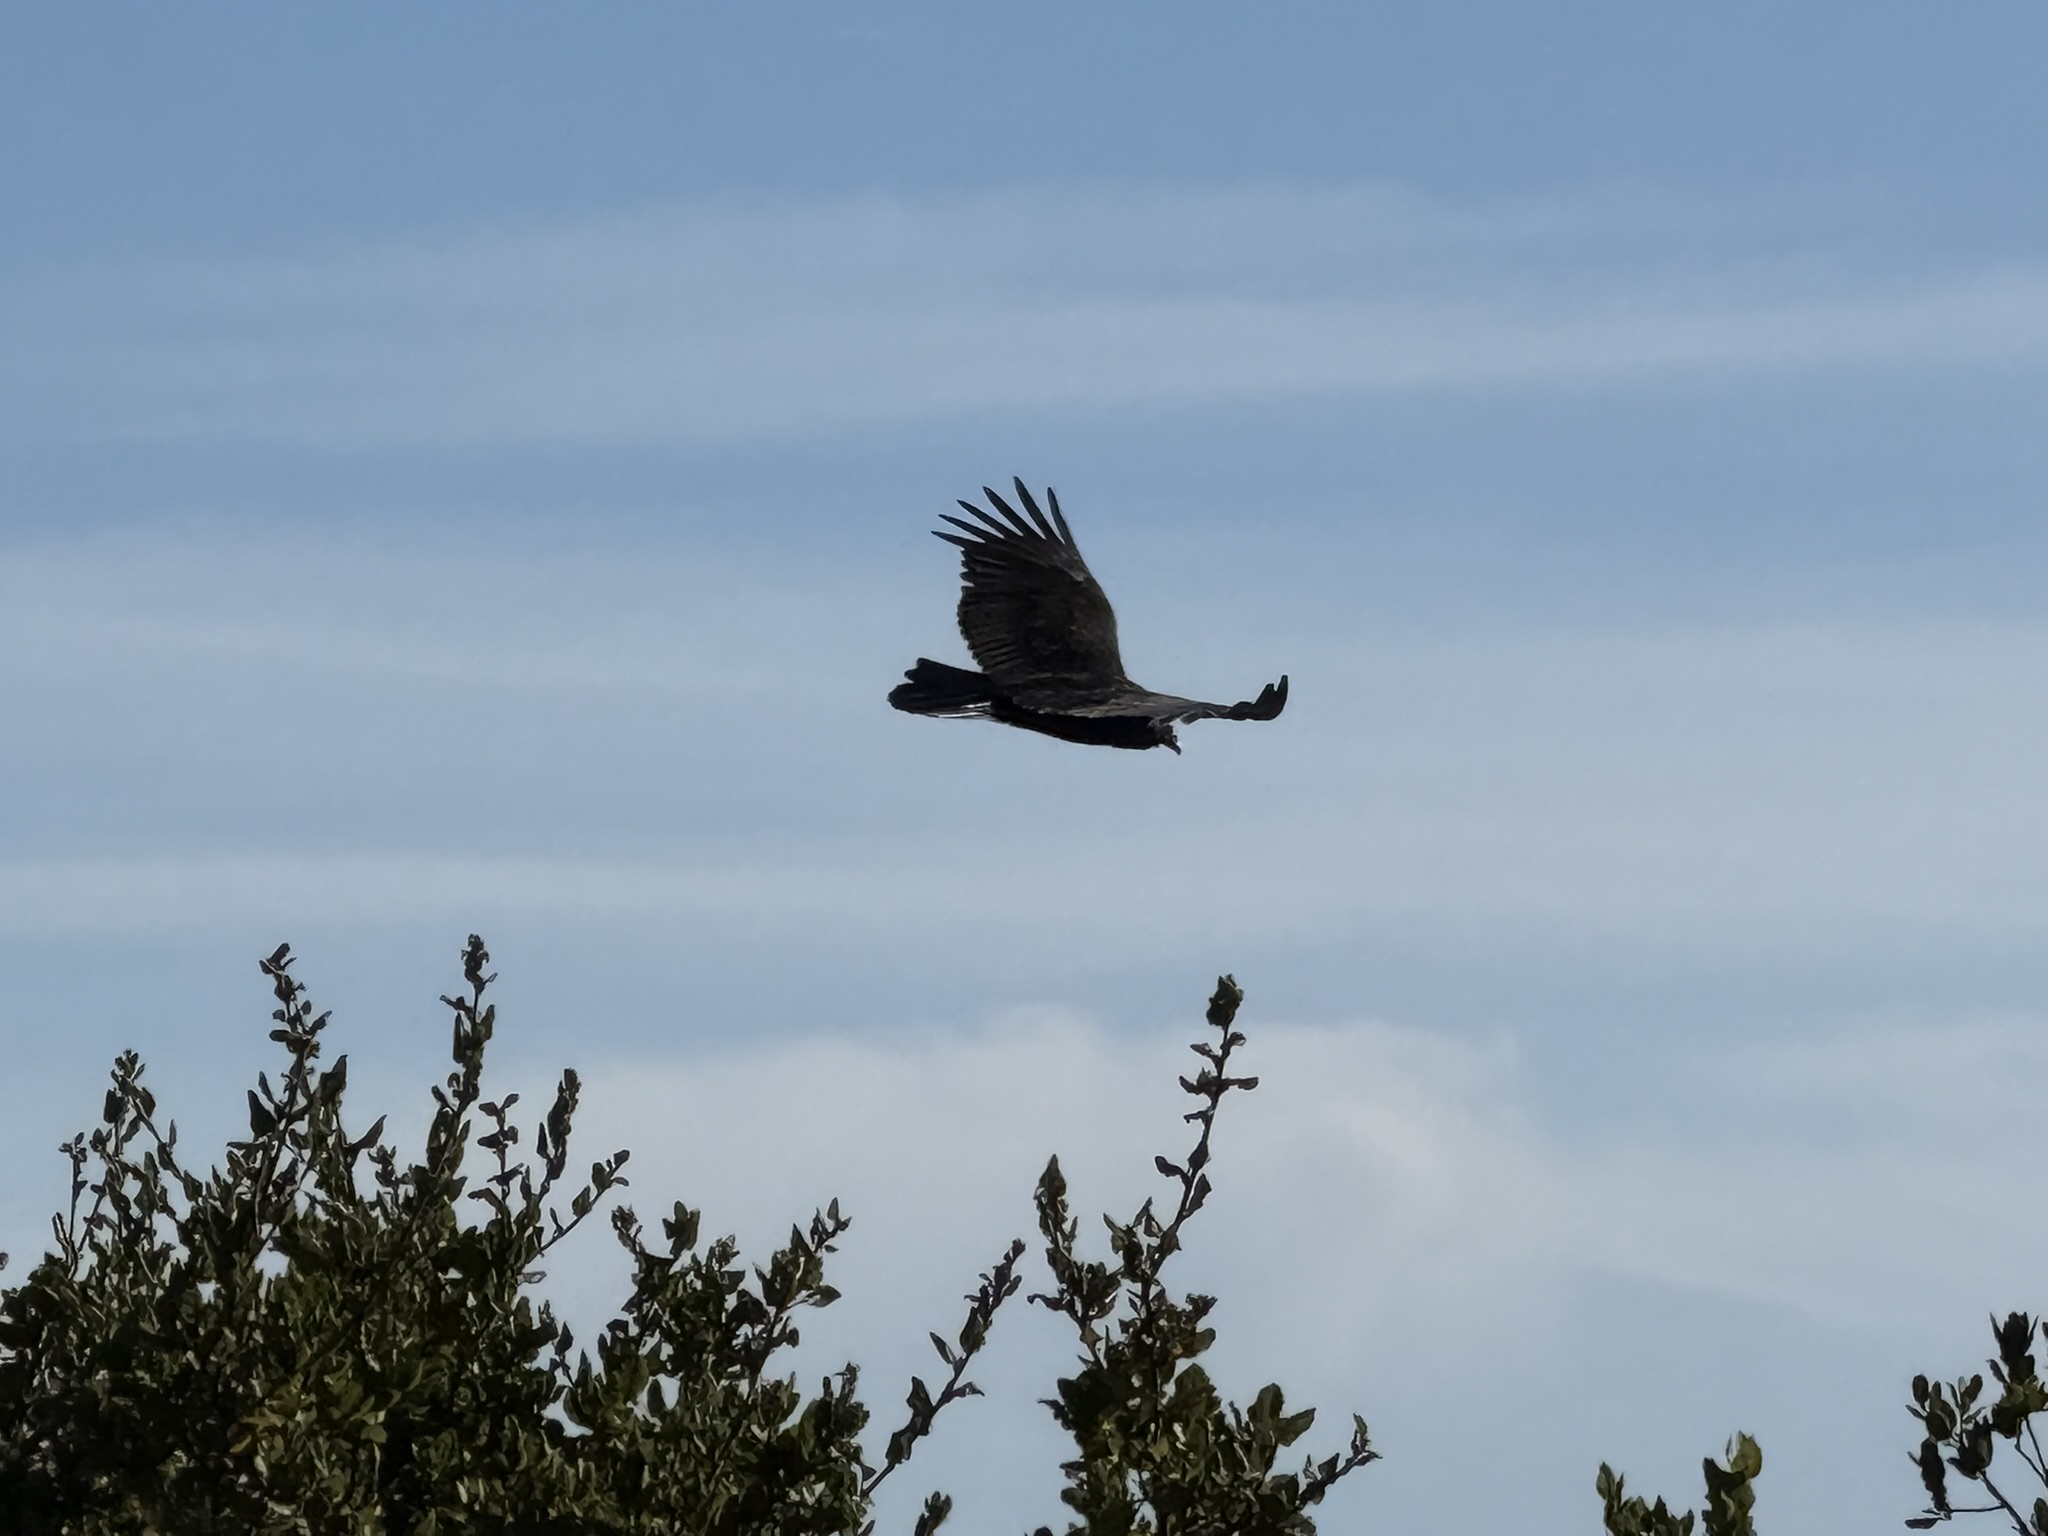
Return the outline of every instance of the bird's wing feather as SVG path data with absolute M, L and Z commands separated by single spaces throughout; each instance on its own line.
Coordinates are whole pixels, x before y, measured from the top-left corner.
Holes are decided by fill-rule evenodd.
M 1150 716 L 1157 720 L 1187 723 L 1203 719 L 1270 720 L 1280 715 L 1288 698 L 1288 679 L 1284 674 L 1277 683 L 1266 685 L 1256 699 L 1226 705 L 1194 700 L 1137 689 L 1129 690 L 1115 701 L 1118 712 Z
M 1019 478 L 1015 487 L 1029 520 L 992 490 L 983 488 L 995 513 L 963 501 L 959 504 L 975 521 L 942 514 L 942 518 L 962 533 L 936 533 L 962 550 L 963 588 L 957 615 L 964 640 L 982 670 L 1022 703 L 1086 701 L 1125 686 L 1113 609 L 1088 569 L 1051 494 L 1049 520 Z

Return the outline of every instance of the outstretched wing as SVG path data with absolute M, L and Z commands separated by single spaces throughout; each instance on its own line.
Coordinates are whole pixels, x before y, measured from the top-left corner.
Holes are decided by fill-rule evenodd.
M 1178 723 L 1186 723 L 1204 719 L 1270 720 L 1280 715 L 1288 698 L 1288 678 L 1284 674 L 1276 684 L 1267 684 L 1256 699 L 1225 705 L 1136 690 L 1126 696 L 1122 704 L 1129 712 Z
M 938 532 L 937 536 L 962 548 L 963 583 L 957 618 L 964 640 L 983 672 L 1023 704 L 1051 708 L 1097 699 L 1125 685 L 1112 606 L 1085 564 L 1050 490 L 1050 521 L 1019 478 L 1014 484 L 1029 521 L 988 487 L 983 492 L 1001 517 L 964 501 L 958 503 L 976 522 L 942 514 L 961 534 Z

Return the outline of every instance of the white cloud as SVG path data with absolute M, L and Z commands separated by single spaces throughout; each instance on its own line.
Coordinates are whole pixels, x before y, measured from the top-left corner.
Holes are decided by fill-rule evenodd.
M 1683 376 L 1794 370 L 2036 365 L 2048 357 L 2048 275 L 2032 266 L 1901 275 L 1874 269 L 1854 250 L 1855 218 L 1828 231 L 1773 204 L 1711 207 L 1643 194 L 1452 206 L 1385 189 L 1136 191 L 1082 188 L 939 200 L 716 205 L 603 220 L 566 230 L 505 230 L 454 241 L 214 267 L 99 272 L 24 283 L 5 301 L 20 341 L 0 382 L 14 430 L 68 438 L 248 436 L 333 444 L 551 438 L 608 440 L 706 438 L 887 423 L 955 413 L 1239 401 L 1343 391 L 1427 391 L 1611 384 Z
M 1983 1174 L 1988 1159 L 2026 1167 L 2048 1148 L 2038 1127 L 1961 1114 L 1997 1098 L 2013 1052 L 2039 1054 L 2032 1020 L 1970 1030 L 1960 1051 L 1942 1034 L 1802 1046 L 1803 1077 L 1773 1048 L 1748 1048 L 1720 1061 L 1664 1122 L 1630 1126 L 1594 1110 L 1572 1128 L 1548 1122 L 1532 1101 L 1518 1051 L 1379 1024 L 1290 1028 L 1247 1017 L 1252 1038 L 1241 1062 L 1263 1085 L 1229 1104 L 1218 1131 L 1217 1196 L 1192 1232 L 1178 1283 L 1224 1297 L 1217 1369 L 1239 1395 L 1276 1376 L 1339 1425 L 1354 1406 L 1395 1437 L 1498 1371 L 1502 1355 L 1537 1359 L 1544 1391 L 1577 1415 L 1549 1421 L 1512 1392 L 1457 1409 L 1475 1444 L 1505 1435 L 1569 1465 L 1571 1489 L 1628 1442 L 1596 1400 L 1605 1369 L 1596 1336 L 1562 1335 L 1570 1296 L 1601 1287 L 1652 1286 L 1679 1331 L 1715 1298 L 1765 1312 L 1824 1351 L 1886 1338 L 1903 1360 L 1940 1318 L 1967 1330 L 1989 1304 L 2026 1304 L 2048 1242 L 2000 1217 L 2011 1188 Z M 646 1218 L 682 1197 L 757 1253 L 827 1197 L 840 1196 L 857 1223 L 838 1266 L 848 1298 L 808 1329 L 807 1375 L 851 1354 L 869 1364 L 869 1394 L 890 1409 L 901 1377 L 924 1366 L 924 1330 L 949 1325 L 959 1294 L 1011 1235 L 1032 1236 L 1029 1191 L 1048 1154 L 1060 1154 L 1087 1245 L 1103 1246 L 1095 1212 L 1125 1213 L 1164 1188 L 1149 1162 L 1189 1141 L 1171 1079 L 1188 1064 L 1180 1034 L 1113 1037 L 1073 1017 L 1036 1011 L 967 1035 L 793 1041 L 668 1068 L 640 1060 L 588 1073 L 582 1135 L 634 1148 L 635 1201 Z M 955 1417 L 913 1483 L 962 1491 L 967 1530 L 1004 1530 L 1046 1514 L 1012 1508 L 1026 1492 L 1050 1509 L 1050 1440 L 1032 1403 L 1066 1353 L 1056 1326 L 1018 1306 L 1001 1326 L 986 1376 L 1001 1400 Z M 1779 1506 L 1855 1475 L 1826 1461 L 1838 1379 L 1794 1376 L 1753 1385 L 1745 1424 L 1788 1422 L 1772 1444 Z M 1459 1476 L 1460 1446 L 1408 1442 L 1403 1466 L 1360 1480 L 1336 1528 Z M 1818 1144 L 1804 1129 L 1811 1115 L 1863 1102 L 1877 1076 L 1927 1113 Z M 590 1246 L 553 1278 L 577 1316 L 594 1320 L 617 1288 L 617 1265 Z M 1506 1480 L 1469 1488 L 1447 1529 L 1479 1529 L 1523 1495 Z M 1671 1343 L 1660 1391 L 1678 1391 L 1709 1341 Z M 1573 1529 L 1573 1504 L 1524 1511 L 1534 1530 Z M 1856 1405 L 1882 1427 L 1883 1403 Z M 1799 1100 L 1771 1098 L 1789 1080 Z
M 993 931 L 1140 949 L 1160 933 L 1349 938 L 1404 915 L 1477 922 L 1503 936 L 1526 919 L 1623 934 L 1733 935 L 1928 923 L 2002 940 L 2048 927 L 2048 837 L 2031 766 L 2048 754 L 2048 726 L 2031 703 L 2048 657 L 2048 632 L 2034 622 L 1639 623 L 1621 629 L 1361 634 L 1355 613 L 1291 614 L 1277 637 L 1258 615 L 1187 623 L 1175 684 L 1245 686 L 1244 655 L 1293 670 L 1295 702 L 1273 727 L 1201 726 L 1185 760 L 1083 753 L 989 727 L 905 721 L 880 696 L 918 649 L 870 572 L 789 574 L 759 558 L 668 547 L 493 558 L 475 578 L 497 598 L 485 616 L 441 599 L 459 580 L 445 557 L 400 543 L 354 564 L 305 536 L 257 558 L 142 543 L 0 560 L 0 682 L 16 720 L 7 768 L 42 837 L 0 856 L 0 933 L 141 932 L 332 918 L 461 924 L 513 913 L 651 924 L 837 925 L 891 945 L 912 929 L 974 945 Z M 166 819 L 129 829 L 114 814 L 162 796 Z M 281 808 L 259 827 L 248 804 Z

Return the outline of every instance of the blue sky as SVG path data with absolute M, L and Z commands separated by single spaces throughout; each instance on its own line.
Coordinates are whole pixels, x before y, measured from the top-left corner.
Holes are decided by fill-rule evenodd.
M 0 30 L 0 705 L 0 1016 L 15 1052 L 0 1142 L 0 1247 L 31 1250 L 111 1053 L 137 1046 L 191 1135 L 229 1131 L 267 1023 L 254 958 L 289 938 L 353 1061 L 364 1111 L 418 1109 L 462 935 L 483 930 L 504 974 L 503 1070 L 519 1084 L 583 1069 L 589 1149 L 632 1145 L 641 1207 L 684 1196 L 757 1245 L 835 1193 L 856 1216 L 841 1305 L 806 1340 L 819 1368 L 861 1358 L 879 1406 L 1008 1235 L 1028 1230 L 1031 1177 L 1058 1150 L 1084 1204 L 1132 1206 L 1179 1130 L 1170 1074 L 1218 970 L 1245 982 L 1258 1093 L 1222 1131 L 1222 1188 L 1188 1266 L 1225 1297 L 1219 1371 L 1242 1398 L 1273 1374 L 1332 1416 L 1364 1412 L 1389 1453 L 1327 1511 L 1326 1530 L 1591 1530 L 1597 1462 L 1689 1499 L 1701 1457 L 1741 1427 L 1764 1441 L 1766 1518 L 1785 1530 L 1857 1532 L 1912 1512 L 1906 1382 L 1978 1359 L 1986 1310 L 2036 1304 L 2046 1245 L 2001 1182 L 2048 1148 L 2027 1090 L 2043 1066 L 2048 827 L 2042 808 L 2048 277 L 2039 8 L 1600 6 L 930 7 L 279 12 L 230 4 L 146 15 L 15 8 Z M 938 512 L 1013 473 L 1056 486 L 1149 685 L 1230 699 L 1288 671 L 1295 697 L 1275 725 L 1191 727 L 1178 760 L 893 715 L 881 697 L 916 655 L 960 659 Z M 1021 1312 L 1000 1325 L 985 1384 L 912 1469 L 957 1491 L 966 1534 L 1051 1521 L 1057 1443 L 1036 1404 L 1066 1343 Z M 588 1318 L 619 1280 L 598 1245 L 550 1281 Z

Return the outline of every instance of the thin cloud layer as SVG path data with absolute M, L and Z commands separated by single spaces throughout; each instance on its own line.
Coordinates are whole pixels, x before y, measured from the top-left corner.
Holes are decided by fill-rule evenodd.
M 1570 1296 L 1616 1290 L 1683 1296 L 1689 1316 L 1727 1304 L 1812 1330 L 1846 1358 L 1877 1341 L 1902 1390 L 1927 1317 L 1974 1318 L 1989 1291 L 2017 1298 L 2048 1256 L 2048 1242 L 2010 1231 L 1999 1194 L 1975 1175 L 1988 1157 L 2038 1157 L 2042 1134 L 2009 1131 L 1971 1109 L 1996 1102 L 2011 1071 L 2040 1057 L 2038 1022 L 1980 1026 L 1962 1051 L 1859 1037 L 1787 1052 L 1760 1046 L 1697 1061 L 1668 1140 L 1603 1144 L 1551 1127 L 1526 1108 L 1525 1063 L 1507 1041 L 1462 1043 L 1387 1025 L 1293 1027 L 1248 1020 L 1258 1091 L 1231 1103 L 1218 1136 L 1218 1193 L 1183 1259 L 1182 1284 L 1224 1296 L 1220 1379 L 1242 1396 L 1273 1373 L 1338 1424 L 1349 1407 L 1396 1426 L 1536 1349 L 1577 1363 L 1547 1366 L 1549 1393 L 1582 1402 L 1596 1391 L 1601 1334 L 1571 1320 Z M 803 1040 L 665 1068 L 637 1060 L 588 1075 L 584 1127 L 594 1143 L 634 1147 L 635 1198 L 645 1212 L 681 1197 L 759 1249 L 825 1198 L 840 1197 L 857 1222 L 838 1267 L 848 1297 L 808 1326 L 807 1374 L 857 1353 L 878 1400 L 924 1361 L 921 1342 L 1010 1235 L 1030 1235 L 1029 1189 L 1048 1155 L 1059 1154 L 1092 1241 L 1088 1211 L 1127 1212 L 1157 1190 L 1150 1157 L 1186 1140 L 1171 1082 L 1187 1059 L 1177 1035 L 1111 1036 L 1076 1018 L 1039 1011 L 966 1035 Z M 1004 1323 L 986 1375 L 997 1399 L 953 1419 L 917 1481 L 954 1487 L 970 1531 L 1014 1528 L 1026 1498 L 1051 1508 L 1046 1431 L 1034 1402 L 1061 1347 L 1056 1327 L 1020 1306 Z M 1522 1416 L 1517 1432 L 1530 1459 L 1556 1468 L 1559 1501 L 1537 1523 L 1559 1529 L 1597 1461 L 1628 1450 L 1625 1403 L 1568 1417 Z M 1851 1506 L 1881 1518 L 1903 1492 L 1834 1466 L 1826 1436 L 1794 1427 L 1772 1441 L 1773 1462 L 1807 1486 L 1864 1487 Z M 1413 1464 L 1382 1468 L 1346 1496 L 1347 1520 L 1418 1519 L 1428 1506 L 1427 1480 Z M 1840 1389 L 1826 1373 L 1780 1379 L 1742 1411 L 1809 1427 L 1826 1422 Z M 578 1321 L 594 1326 L 617 1285 L 617 1260 L 587 1247 L 550 1281 Z M 1921 1117 L 1813 1139 L 1812 1120 L 1867 1104 L 1873 1079 L 1919 1107 Z M 1737 1082 L 1793 1087 L 1772 1113 L 1731 1123 L 1716 1108 Z M 1467 1491 L 1463 1519 L 1505 1518 L 1527 1491 L 1501 1478 Z M 1875 1435 L 1885 1433 L 1885 1404 L 1860 1405 Z
M 1278 641 L 1258 613 L 1178 622 L 1194 684 L 1255 653 L 1284 657 L 1300 694 L 1278 760 L 1251 734 L 1218 724 L 1171 776 L 1147 760 L 1046 750 L 984 727 L 904 721 L 880 697 L 924 633 L 889 618 L 868 571 L 791 573 L 769 555 L 703 554 L 688 541 L 584 552 L 559 587 L 560 558 L 496 554 L 471 571 L 494 601 L 476 609 L 436 601 L 457 579 L 424 543 L 351 556 L 310 537 L 260 556 L 203 550 L 39 552 L 0 571 L 0 678 L 29 720 L 0 755 L 30 829 L 0 860 L 0 934 L 168 932 L 335 915 L 411 924 L 477 924 L 509 913 L 682 929 L 820 922 L 892 945 L 907 926 L 977 947 L 994 930 L 1143 946 L 1159 933 L 1358 936 L 1395 917 L 1460 918 L 1503 929 L 1530 919 L 1629 934 L 1931 923 L 2003 936 L 2048 929 L 2048 860 L 2031 765 L 2048 753 L 2048 728 L 2027 701 L 2048 659 L 2048 629 L 2036 620 L 1661 624 L 1458 636 L 1399 629 L 1362 636 L 1357 614 L 1296 615 Z M 120 819 L 154 804 L 165 816 L 147 832 Z
M 1688 976 L 1616 1000 L 1616 972 L 1689 943 L 1718 971 L 1768 941 L 1796 950 L 1852 938 L 1819 972 L 1829 992 L 1901 942 L 1953 955 L 2046 925 L 2037 785 L 2042 625 L 1918 619 L 1376 630 L 1353 609 L 1241 607 L 1176 623 L 1197 678 L 1283 633 L 1300 703 L 1267 738 L 1220 728 L 1168 765 L 893 717 L 880 698 L 905 654 L 898 586 L 704 537 L 687 522 L 658 536 L 594 537 L 577 551 L 448 548 L 395 532 L 364 549 L 310 531 L 254 543 L 157 534 L 22 546 L 0 574 L 0 678 L 24 723 L 0 750 L 16 835 L 0 867 L 0 941 L 52 960 L 10 996 L 44 1031 L 11 1134 L 21 1157 L 6 1227 L 29 1253 L 58 1176 L 36 1160 L 98 1096 L 82 1040 L 139 1045 L 195 1146 L 219 1144 L 181 1105 L 211 1093 L 225 1127 L 238 1105 L 220 1061 L 260 1065 L 261 997 L 244 1030 L 175 995 L 106 1018 L 107 953 L 248 955 L 292 937 L 315 987 L 352 971 L 408 981 L 402 1007 L 338 1016 L 371 1113 L 419 1101 L 371 1095 L 376 1057 L 433 1058 L 445 1038 L 431 1001 L 459 935 L 482 928 L 505 968 L 510 1066 L 575 1064 L 589 1081 L 581 1147 L 628 1146 L 642 1215 L 685 1197 L 760 1250 L 819 1201 L 841 1195 L 860 1223 L 844 1260 L 846 1307 L 810 1327 L 806 1371 L 858 1357 L 884 1405 L 979 1269 L 1028 1224 L 1030 1181 L 1058 1150 L 1088 1208 L 1127 1210 L 1151 1190 L 1150 1157 L 1184 1135 L 1171 1085 L 1187 1033 L 1160 1010 L 1227 964 L 1252 984 L 1258 1090 L 1228 1123 L 1222 1188 L 1187 1274 L 1229 1304 L 1217 1370 L 1240 1398 L 1276 1374 L 1333 1417 L 1365 1410 L 1391 1452 L 1347 1504 L 1396 1528 L 1500 1529 L 1510 1514 L 1487 1493 L 1451 1523 L 1430 1517 L 1476 1434 L 1525 1459 L 1487 1485 L 1549 1530 L 1581 1526 L 1602 1456 L 1676 1491 L 1736 1426 L 1765 1436 L 1779 1519 L 1805 1530 L 1824 1490 L 1851 1486 L 1868 1522 L 1912 1506 L 1912 1484 L 1866 1473 L 1905 1438 L 1895 1400 L 1913 1371 L 1972 1362 L 1984 1308 L 2024 1304 L 2044 1254 L 2003 1212 L 1992 1159 L 2038 1155 L 2020 1084 L 2039 1078 L 2039 1023 L 1955 1006 L 1816 1021 L 1812 996 L 1674 1029 Z M 1018 1314 L 983 1377 L 992 1397 L 950 1427 L 913 1487 L 956 1487 L 963 1531 L 1007 1531 L 1052 1513 L 1057 1444 L 1034 1403 L 1064 1345 L 1048 1320 Z M 1449 932 L 1456 969 L 1506 975 L 1560 941 L 1604 1021 L 1511 1003 L 1450 1028 L 1345 1024 L 1412 973 L 1407 944 Z M 617 1290 L 603 1234 L 550 1278 L 584 1324 Z M 1040 1010 L 976 1031 L 957 996 L 1100 1005 L 1100 1025 Z M 1283 986 L 1320 1025 L 1265 1023 Z M 1645 1425 L 1643 1399 L 1679 1396 L 1683 1422 Z M 1532 1393 L 1570 1407 L 1531 1427 Z M 1684 1452 L 1664 1479 L 1642 1447 Z
M 2048 273 L 2034 266 L 1872 264 L 1852 254 L 1868 211 L 1820 198 L 1835 227 L 1770 200 L 1717 208 L 1646 195 L 1458 205 L 1374 189 L 1118 192 L 1084 188 L 936 199 L 705 206 L 551 229 L 505 230 L 437 244 L 312 254 L 225 266 L 107 270 L 19 283 L 4 303 L 15 345 L 0 380 L 11 432 L 61 439 L 271 439 L 315 445 L 694 440 L 814 431 L 979 413 L 1238 403 L 1324 394 L 1506 390 L 1803 371 L 2035 366 L 2048 359 Z

